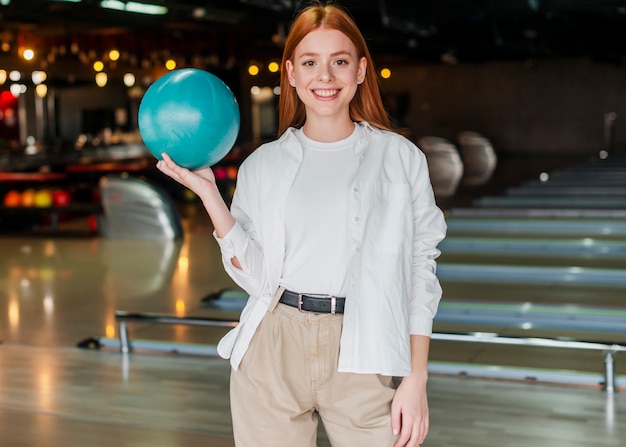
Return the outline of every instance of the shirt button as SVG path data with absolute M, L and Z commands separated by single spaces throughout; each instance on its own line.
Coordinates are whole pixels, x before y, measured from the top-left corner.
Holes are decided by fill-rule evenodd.
M 359 220 L 359 218 L 360 217 L 356 216 L 353 218 L 354 222 L 358 222 Z
M 356 247 L 354 251 L 356 252 L 354 253 L 359 253 L 360 252 L 360 248 L 358 247 Z
M 355 193 L 357 193 L 359 191 L 358 187 L 353 187 L 352 191 Z

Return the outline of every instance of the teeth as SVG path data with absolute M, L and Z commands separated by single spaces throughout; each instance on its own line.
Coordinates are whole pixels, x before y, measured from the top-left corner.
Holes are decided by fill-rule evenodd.
M 335 89 L 331 90 L 326 89 L 324 90 L 314 90 L 314 93 L 318 96 L 325 97 L 329 97 L 333 96 L 337 94 L 338 90 Z

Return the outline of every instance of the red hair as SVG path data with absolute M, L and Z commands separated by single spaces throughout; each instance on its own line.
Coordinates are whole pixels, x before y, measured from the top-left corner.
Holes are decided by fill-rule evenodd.
M 304 105 L 289 82 L 286 66 L 286 61 L 292 59 L 296 48 L 302 39 L 309 33 L 322 27 L 337 30 L 346 35 L 356 47 L 358 58 L 365 57 L 367 62 L 366 74 L 363 83 L 359 85 L 356 93 L 350 104 L 350 116 L 353 121 L 366 121 L 372 125 L 381 129 L 390 130 L 389 118 L 383 105 L 381 98 L 376 71 L 364 37 L 347 11 L 339 6 L 318 4 L 308 7 L 301 11 L 294 20 L 285 43 L 281 65 L 280 85 L 281 91 L 279 102 L 279 136 L 290 127 L 301 127 L 305 122 L 306 114 Z

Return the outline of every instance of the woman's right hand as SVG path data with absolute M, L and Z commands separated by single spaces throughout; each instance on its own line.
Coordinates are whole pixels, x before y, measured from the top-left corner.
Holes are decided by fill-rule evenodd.
M 156 167 L 163 173 L 189 189 L 201 198 L 208 187 L 216 187 L 216 182 L 214 174 L 210 167 L 203 168 L 196 170 L 192 170 L 180 166 L 175 163 L 168 154 L 162 152 L 162 159 L 157 162 Z
M 156 165 L 160 171 L 194 192 L 201 200 L 212 222 L 218 237 L 224 237 L 235 224 L 235 220 L 218 189 L 212 169 L 208 167 L 196 170 L 192 170 L 177 165 L 166 153 L 162 153 L 162 160 L 159 160 Z M 232 258 L 232 262 L 237 268 L 241 268 L 236 258 Z

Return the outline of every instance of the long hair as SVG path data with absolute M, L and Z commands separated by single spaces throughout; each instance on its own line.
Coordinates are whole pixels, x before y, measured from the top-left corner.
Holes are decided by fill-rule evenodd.
M 388 116 L 381 100 L 377 74 L 364 37 L 348 12 L 340 6 L 320 3 L 306 7 L 298 14 L 293 22 L 288 36 L 286 40 L 281 64 L 280 85 L 281 92 L 279 100 L 279 136 L 290 127 L 301 127 L 305 122 L 306 114 L 304 105 L 289 82 L 286 66 L 286 61 L 293 58 L 296 47 L 307 34 L 322 27 L 337 30 L 344 34 L 352 41 L 356 48 L 358 58 L 365 57 L 367 62 L 366 75 L 364 81 L 359 86 L 355 95 L 350 104 L 350 116 L 353 121 L 366 121 L 373 126 L 386 130 L 391 130 Z

